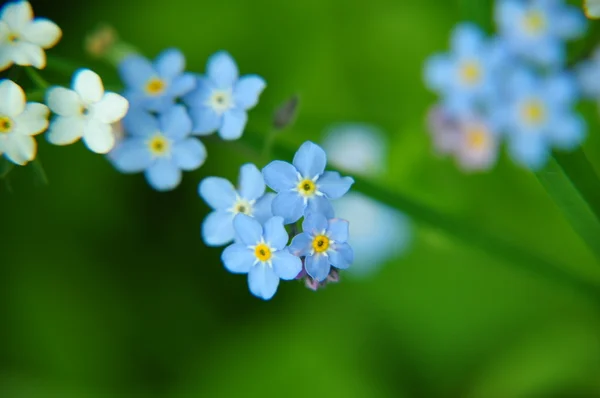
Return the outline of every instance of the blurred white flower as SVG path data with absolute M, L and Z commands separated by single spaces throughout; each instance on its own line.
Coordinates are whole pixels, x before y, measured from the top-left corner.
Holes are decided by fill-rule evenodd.
M 584 0 L 584 10 L 587 17 L 591 19 L 596 19 L 600 18 L 600 0 Z

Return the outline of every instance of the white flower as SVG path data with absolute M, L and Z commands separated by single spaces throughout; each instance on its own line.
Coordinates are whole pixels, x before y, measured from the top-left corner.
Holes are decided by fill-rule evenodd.
M 37 147 L 36 141 L 32 136 L 43 132 L 48 126 L 49 109 L 45 105 L 38 103 L 25 103 L 25 94 L 20 86 L 10 80 L 0 80 L 0 113 L 0 155 L 5 154 L 8 159 L 17 164 L 24 165 L 35 158 Z
M 58 42 L 62 35 L 62 31 L 56 24 L 49 20 L 41 18 L 33 18 L 32 7 L 28 1 L 8 2 L 0 11 L 0 71 L 7 69 L 14 63 L 20 65 L 27 66 L 31 65 L 41 70 L 46 64 L 46 58 L 44 50 L 52 47 Z
M 67 145 L 73 143 L 82 138 L 87 147 L 94 152 L 104 154 L 109 152 L 115 146 L 115 136 L 112 130 L 112 124 L 122 119 L 127 112 L 129 105 L 127 100 L 118 94 L 110 92 L 105 93 L 101 79 L 96 73 L 87 69 L 83 69 L 76 72 L 73 77 L 72 90 L 61 87 L 53 87 L 47 91 L 47 103 L 51 110 L 58 115 L 52 122 L 48 134 L 48 140 L 55 145 Z
M 586 14 L 587 17 L 593 19 L 599 19 L 600 17 L 600 0 L 584 0 L 584 10 Z

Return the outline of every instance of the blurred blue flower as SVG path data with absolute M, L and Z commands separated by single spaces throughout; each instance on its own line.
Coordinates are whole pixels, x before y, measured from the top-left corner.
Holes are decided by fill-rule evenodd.
M 174 104 L 176 99 L 188 93 L 194 88 L 196 83 L 193 75 L 185 72 L 185 57 L 178 49 L 168 49 L 159 54 L 153 63 L 139 55 L 131 55 L 125 58 L 118 66 L 119 74 L 125 85 L 125 97 L 130 101 L 132 108 L 139 107 L 146 110 L 156 112 L 164 111 Z
M 538 169 L 544 166 L 553 147 L 566 150 L 571 150 L 581 144 L 585 137 L 586 131 L 585 123 L 581 116 L 574 112 L 572 107 L 578 96 L 577 87 L 574 77 L 566 72 L 558 73 L 545 77 L 538 76 L 526 68 L 515 72 L 507 84 L 509 95 L 508 105 L 502 112 L 502 119 L 506 120 L 506 131 L 509 143 L 509 152 L 515 161 L 533 170 Z
M 576 70 L 579 86 L 583 95 L 589 98 L 597 100 L 600 99 L 600 48 L 597 48 L 591 58 L 577 65 Z
M 262 174 L 254 164 L 246 164 L 241 167 L 239 177 L 239 192 L 227 179 L 216 177 L 207 177 L 199 184 L 199 194 L 214 211 L 207 216 L 202 225 L 202 235 L 206 245 L 219 246 L 231 242 L 235 237 L 233 222 L 235 216 L 241 213 L 255 218 L 262 224 L 272 217 L 271 206 L 274 194 L 270 193 L 265 194 L 265 184 Z
M 294 237 L 290 246 L 290 251 L 295 255 L 301 257 L 305 257 L 305 268 L 308 275 L 320 282 L 325 281 L 330 273 L 332 266 L 339 269 L 348 269 L 354 260 L 354 253 L 347 241 L 349 237 L 349 225 L 348 221 L 339 219 L 327 219 L 323 214 L 317 213 L 310 213 L 304 218 L 303 225 L 303 232 Z
M 562 0 L 533 0 L 529 1 L 515 0 L 499 0 L 496 4 L 496 21 L 498 25 L 500 34 L 514 53 L 539 64 L 550 66 L 563 64 L 565 57 L 565 46 L 564 41 L 574 39 L 583 35 L 587 25 L 585 17 L 580 8 L 568 5 Z
M 343 196 L 350 188 L 355 181 L 350 177 L 342 177 L 336 172 L 324 172 L 327 161 L 326 155 L 323 149 L 308 140 L 299 149 L 294 156 L 293 165 L 282 161 L 274 161 L 268 164 L 262 171 L 267 185 L 279 194 L 274 198 L 272 205 L 273 214 L 284 218 L 286 224 L 295 222 L 303 216 L 306 209 L 322 213 L 329 218 L 333 218 L 333 209 L 328 199 L 337 199 Z
M 498 69 L 504 61 L 505 51 L 500 41 L 487 41 L 482 32 L 477 26 L 469 23 L 458 24 L 453 33 L 451 41 L 452 54 L 436 54 L 427 61 L 425 68 L 425 80 L 428 87 L 443 96 L 444 107 L 451 113 L 460 114 L 471 111 L 475 107 L 489 100 L 495 93 Z
M 161 191 L 171 190 L 178 186 L 181 180 L 181 170 L 189 171 L 199 168 L 204 162 L 207 156 L 205 146 L 197 139 L 189 136 L 191 129 L 191 121 L 185 108 L 181 105 L 175 105 L 156 117 L 140 109 L 130 111 L 123 121 L 124 128 L 128 133 L 108 155 L 109 159 L 118 170 L 124 173 L 134 173 L 145 171 L 145 176 L 149 184 L 155 189 Z
M 227 270 L 233 273 L 248 273 L 248 285 L 252 294 L 265 300 L 271 299 L 277 290 L 280 279 L 293 280 L 302 270 L 302 263 L 300 259 L 290 253 L 286 247 L 289 239 L 281 217 L 273 217 L 266 221 L 263 226 L 255 219 L 244 214 L 239 214 L 234 217 L 233 225 L 239 241 L 225 248 L 222 254 L 222 260 Z
M 247 111 L 256 105 L 260 95 L 266 86 L 264 79 L 256 75 L 249 75 L 238 78 L 238 69 L 234 60 L 227 52 L 221 51 L 211 56 L 208 61 L 206 69 L 206 76 L 197 76 L 195 90 L 184 97 L 185 103 L 189 106 L 193 122 L 193 133 L 201 135 L 207 135 L 217 131 L 221 138 L 228 140 L 234 140 L 241 137 L 247 121 Z

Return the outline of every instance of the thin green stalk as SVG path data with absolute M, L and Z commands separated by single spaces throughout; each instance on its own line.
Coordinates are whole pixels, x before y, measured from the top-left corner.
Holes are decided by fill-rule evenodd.
M 42 185 L 48 185 L 49 181 L 46 173 L 43 167 L 39 156 L 38 156 L 31 162 L 31 166 L 36 177 L 36 180 Z
M 273 145 L 275 141 L 276 136 L 278 132 L 276 129 L 271 129 L 267 135 L 266 134 L 266 138 L 262 153 L 262 156 L 265 161 L 271 158 L 271 154 L 273 149 Z
M 50 85 L 37 71 L 37 70 L 32 67 L 31 67 L 24 68 L 30 79 L 38 88 L 43 89 L 47 89 L 51 86 Z

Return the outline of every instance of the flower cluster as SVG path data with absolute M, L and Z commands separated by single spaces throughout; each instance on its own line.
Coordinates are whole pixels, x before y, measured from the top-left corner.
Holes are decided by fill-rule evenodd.
M 266 300 L 275 295 L 280 280 L 305 279 L 308 286 L 337 278 L 339 269 L 347 269 L 353 261 L 354 255 L 352 249 L 347 243 L 349 236 L 347 221 L 335 218 L 330 200 L 340 198 L 346 194 L 354 182 L 351 177 L 342 177 L 339 173 L 325 171 L 327 159 L 324 149 L 311 142 L 305 142 L 295 154 L 292 164 L 281 161 L 272 161 L 260 172 L 253 164 L 246 164 L 240 169 L 239 190 L 223 178 L 209 177 L 202 181 L 199 187 L 200 195 L 214 211 L 207 216 L 202 225 L 202 237 L 208 245 L 219 246 L 234 242 L 223 250 L 222 260 L 226 268 L 232 273 L 247 273 L 249 289 L 256 296 Z M 267 185 L 276 193 L 265 193 Z
M 205 147 L 197 137 L 217 132 L 223 139 L 232 140 L 240 138 L 247 122 L 247 111 L 256 105 L 265 85 L 264 79 L 254 75 L 238 78 L 238 69 L 232 57 L 226 51 L 215 54 L 208 59 L 206 75 L 196 75 L 185 72 L 185 57 L 178 49 L 166 49 L 152 62 L 137 54 L 126 57 L 119 65 L 119 73 L 126 87 L 124 95 L 130 102 L 132 109 L 122 123 L 125 135 L 108 157 L 119 171 L 126 173 L 144 172 L 148 183 L 157 190 L 164 191 L 174 189 L 181 182 L 181 172 L 195 170 L 205 162 L 207 155 Z
M 495 13 L 499 34 L 488 40 L 476 25 L 464 22 L 456 27 L 452 36 L 452 53 L 431 56 L 426 65 L 425 76 L 427 86 L 443 97 L 440 104 L 434 106 L 429 118 L 434 143 L 439 152 L 456 156 L 460 165 L 467 170 L 488 169 L 496 163 L 500 141 L 506 140 L 509 152 L 514 161 L 528 168 L 535 170 L 544 167 L 553 148 L 570 150 L 580 145 L 585 137 L 586 128 L 582 118 L 572 110 L 580 94 L 575 76 L 565 67 L 565 41 L 582 36 L 586 27 L 585 17 L 580 9 L 566 5 L 562 0 L 497 0 Z

